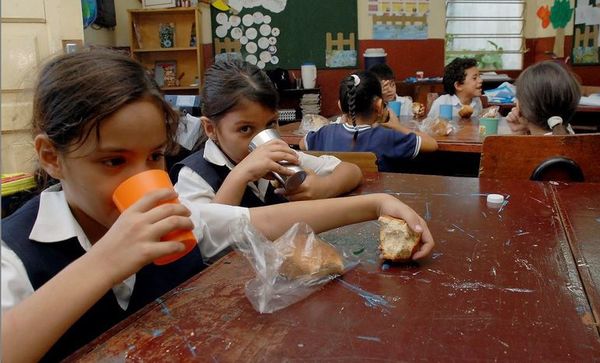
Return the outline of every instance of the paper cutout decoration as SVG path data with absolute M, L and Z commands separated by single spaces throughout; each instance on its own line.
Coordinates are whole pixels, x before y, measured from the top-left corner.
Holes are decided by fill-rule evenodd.
M 572 16 L 573 10 L 570 6 L 569 0 L 555 0 L 553 5 L 551 9 L 550 20 L 554 29 L 556 29 L 556 33 L 553 52 L 556 57 L 560 58 L 564 58 L 564 41 L 565 31 L 564 29 L 569 22 Z
M 326 66 L 332 68 L 347 67 L 354 66 L 357 60 L 356 41 L 354 33 L 350 33 L 347 39 L 344 38 L 344 34 L 339 32 L 336 35 L 336 39 L 334 40 L 331 31 L 326 34 Z
M 373 39 L 428 39 L 428 33 L 429 0 L 368 0 L 368 14 L 372 17 L 373 31 Z
M 550 15 L 551 13 L 548 5 L 544 5 L 539 7 L 536 13 L 537 17 L 541 19 L 542 23 L 542 28 L 544 28 L 544 29 L 548 27 L 550 23 Z

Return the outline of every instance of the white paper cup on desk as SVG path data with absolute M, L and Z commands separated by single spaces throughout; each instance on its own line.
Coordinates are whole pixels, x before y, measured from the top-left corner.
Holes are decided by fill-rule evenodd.
M 305 171 L 300 167 L 296 165 L 290 164 L 281 160 L 280 164 L 285 166 L 295 173 L 289 176 L 281 175 L 278 173 L 272 172 L 273 175 L 281 184 L 286 190 L 293 190 L 299 187 L 305 179 L 307 175 Z M 279 133 L 274 129 L 265 129 L 259 133 L 251 140 L 248 148 L 251 152 L 260 146 L 274 139 L 280 139 Z
M 301 67 L 301 74 L 302 84 L 304 89 L 310 89 L 315 88 L 316 84 L 316 80 L 317 74 L 316 65 L 313 63 L 304 63 Z

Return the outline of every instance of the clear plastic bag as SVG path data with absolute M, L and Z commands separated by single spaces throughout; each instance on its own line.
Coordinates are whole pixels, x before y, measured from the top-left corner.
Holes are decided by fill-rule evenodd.
M 438 117 L 436 118 L 424 118 L 419 127 L 420 131 L 421 131 L 433 136 L 446 136 L 455 131 L 456 126 L 450 122 L 444 119 Z
M 351 265 L 333 246 L 317 237 L 310 227 L 303 223 L 297 223 L 282 236 L 274 242 L 269 241 L 252 226 L 246 218 L 231 228 L 236 240 L 234 248 L 246 257 L 256 273 L 256 277 L 246 283 L 245 292 L 253 307 L 260 313 L 271 313 L 293 304 L 305 298 L 344 272 Z
M 484 108 L 479 116 L 481 118 L 499 118 L 500 116 L 499 110 L 499 106 L 489 106 L 491 107 Z
M 299 133 L 304 135 L 311 131 L 316 131 L 322 127 L 329 124 L 329 120 L 321 115 L 315 114 L 305 114 L 302 119 L 300 125 L 298 129 Z

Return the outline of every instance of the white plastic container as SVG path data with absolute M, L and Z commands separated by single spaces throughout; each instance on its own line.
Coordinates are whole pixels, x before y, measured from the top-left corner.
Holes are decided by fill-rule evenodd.
M 301 67 L 301 75 L 303 88 L 308 89 L 315 88 L 316 84 L 317 71 L 315 63 L 304 63 Z
M 387 54 L 384 48 L 367 48 L 363 54 L 365 66 L 365 70 L 369 70 L 373 65 L 378 64 L 386 64 L 386 58 Z

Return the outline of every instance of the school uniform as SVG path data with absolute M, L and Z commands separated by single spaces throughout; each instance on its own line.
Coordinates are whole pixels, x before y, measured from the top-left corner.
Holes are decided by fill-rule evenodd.
M 453 117 L 458 117 L 458 113 L 463 106 L 460 100 L 456 94 L 453 95 L 447 94 L 438 97 L 432 104 L 427 117 L 430 118 L 435 118 L 439 117 L 439 111 L 440 105 L 447 104 L 452 105 L 452 113 Z M 473 108 L 473 112 L 472 116 L 479 116 L 481 113 L 483 108 L 482 103 L 480 97 L 474 97 L 469 105 Z
M 17 305 L 73 261 L 80 257 L 93 246 L 72 214 L 59 183 L 31 200 L 13 214 L 2 220 L 1 269 L 1 303 L 3 312 Z M 196 248 L 175 262 L 160 266 L 149 264 L 111 289 L 68 330 L 43 358 L 47 361 L 57 361 L 67 356 L 125 318 L 199 272 L 205 267 L 200 251 Z M 206 243 L 214 249 L 223 249 L 232 242 L 228 226 L 241 218 L 249 218 L 249 211 L 243 208 L 217 205 L 193 205 L 182 201 L 191 211 L 195 234 L 200 244 Z
M 193 202 L 199 202 L 210 203 L 215 197 L 216 193 L 229 173 L 235 166 L 230 160 L 210 138 L 206 143 L 204 148 L 193 154 L 174 166 L 171 170 L 170 175 L 175 185 L 175 189 L 179 196 Z M 274 193 L 274 189 L 269 180 L 265 179 L 260 179 L 256 182 L 248 183 L 240 205 L 247 208 L 286 202 L 285 198 Z M 297 152 L 300 167 L 312 169 L 319 176 L 330 175 L 341 161 L 333 156 L 325 156 L 317 157 L 300 152 Z
M 391 172 L 398 171 L 401 163 L 400 160 L 412 159 L 418 155 L 421 145 L 421 137 L 413 133 L 406 134 L 382 126 L 362 125 L 353 126 L 346 123 L 342 124 L 332 124 L 325 126 L 314 132 L 309 132 L 305 137 L 305 144 L 308 150 L 327 151 L 355 151 L 372 152 L 376 154 L 378 168 L 380 172 Z M 358 131 L 356 142 L 354 142 L 354 133 Z

